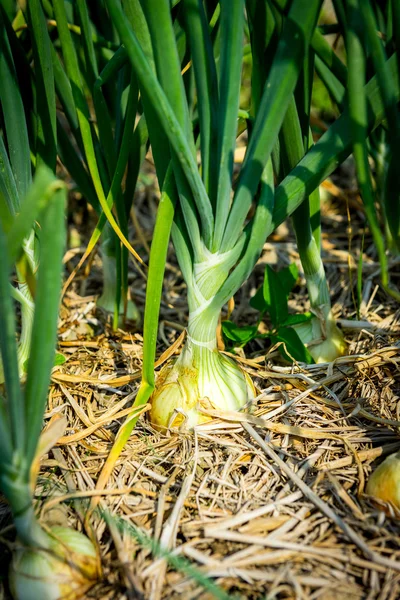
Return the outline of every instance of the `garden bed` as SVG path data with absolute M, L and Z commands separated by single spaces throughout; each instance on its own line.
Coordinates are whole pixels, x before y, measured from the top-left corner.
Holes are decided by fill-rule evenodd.
M 155 599 L 231 597 L 260 598 L 365 598 L 394 599 L 400 597 L 400 567 L 398 525 L 394 515 L 388 517 L 364 495 L 366 481 L 376 460 L 399 449 L 400 329 L 398 308 L 376 285 L 377 266 L 366 239 L 363 266 L 363 301 L 360 321 L 356 318 L 352 290 L 361 232 L 358 227 L 360 214 L 356 194 L 345 194 L 331 182 L 326 185 L 332 194 L 323 209 L 324 230 L 323 253 L 334 304 L 334 313 L 345 333 L 350 355 L 324 365 L 284 366 L 276 349 L 254 342 L 236 355 L 255 381 L 259 393 L 247 412 L 218 415 L 193 431 L 155 432 L 147 417 L 147 405 L 108 482 L 93 517 L 91 534 L 98 542 L 103 564 L 103 579 L 88 593 L 91 598 L 148 598 Z M 66 417 L 66 428 L 56 446 L 43 457 L 36 495 L 46 524 L 68 524 L 81 529 L 90 500 L 95 496 L 96 483 L 121 422 L 126 418 L 141 380 L 142 336 L 134 330 L 112 332 L 95 306 L 97 283 L 96 258 L 88 278 L 75 281 L 64 297 L 59 332 L 59 350 L 67 361 L 54 369 L 45 423 Z M 180 273 L 171 254 L 167 268 L 159 334 L 158 367 L 180 351 L 184 339 L 185 292 Z M 254 319 L 248 300 L 260 283 L 265 262 L 282 266 L 299 259 L 288 224 L 267 242 L 257 268 L 238 296 L 232 319 L 247 323 Z M 301 279 L 289 301 L 292 312 L 306 309 Z M 144 295 L 144 279 L 132 271 L 134 297 L 141 309 Z M 2 504 L 3 539 L 10 531 L 8 508 Z M 347 201 L 349 197 L 352 228 L 344 237 Z M 137 212 L 143 242 L 149 225 Z M 146 187 L 147 199 L 155 192 Z

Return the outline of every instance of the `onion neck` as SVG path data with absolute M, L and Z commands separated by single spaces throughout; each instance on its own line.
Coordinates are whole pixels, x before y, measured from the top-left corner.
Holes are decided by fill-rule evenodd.
M 210 309 L 216 295 L 226 280 L 231 269 L 237 261 L 241 250 L 240 248 L 221 253 L 217 252 L 213 253 L 203 247 L 202 256 L 194 263 L 190 281 L 187 281 L 188 289 L 189 318 L 188 325 L 188 337 L 191 342 L 199 347 L 206 348 L 212 351 L 217 350 L 217 343 L 216 334 L 221 307 Z
M 5 473 L 4 469 L 1 475 L 1 487 L 9 503 L 13 513 L 14 523 L 17 531 L 18 537 L 23 544 L 33 548 L 38 547 L 46 549 L 50 548 L 49 537 L 39 524 L 35 515 L 30 481 L 29 480 L 29 470 L 23 460 L 18 460 L 18 456 L 14 455 L 14 463 Z

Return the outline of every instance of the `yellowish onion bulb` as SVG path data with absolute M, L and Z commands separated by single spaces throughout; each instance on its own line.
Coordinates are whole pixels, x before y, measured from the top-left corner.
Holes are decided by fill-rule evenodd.
M 343 356 L 346 352 L 347 346 L 342 333 L 337 326 L 331 313 L 330 312 L 326 320 L 316 317 L 313 318 L 309 321 L 296 326 L 295 329 L 301 340 L 306 346 L 312 357 L 316 363 L 325 363 L 334 361 L 338 357 Z
M 255 397 L 255 389 L 250 377 L 234 360 L 222 354 L 215 348 L 211 349 L 206 346 L 194 343 L 189 338 L 185 345 L 181 354 L 173 365 L 167 365 L 161 372 L 157 380 L 156 387 L 151 399 L 150 420 L 155 427 L 161 429 L 183 426 L 190 428 L 203 422 L 209 421 L 211 417 L 201 413 L 201 409 L 209 409 L 221 411 L 238 411 L 251 399 Z
M 76 600 L 81 599 L 99 577 L 101 572 L 99 560 L 94 546 L 85 535 L 69 528 L 55 527 L 50 531 L 48 549 L 22 547 L 17 549 L 14 553 L 10 569 L 10 587 L 15 600 Z
M 397 511 L 400 511 L 400 453 L 398 452 L 387 457 L 376 469 L 372 474 L 367 484 L 366 493 L 376 499 L 386 503 L 390 503 Z

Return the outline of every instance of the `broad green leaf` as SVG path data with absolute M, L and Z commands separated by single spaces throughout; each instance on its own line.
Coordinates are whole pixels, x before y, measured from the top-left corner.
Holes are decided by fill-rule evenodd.
M 314 317 L 313 313 L 309 312 L 305 312 L 307 313 L 289 315 L 286 320 L 282 323 L 282 326 L 287 327 L 292 326 L 309 321 Z
M 221 323 L 223 335 L 229 340 L 233 341 L 236 346 L 243 346 L 256 337 L 258 328 L 255 326 L 248 326 L 240 327 L 231 321 L 225 320 Z
M 313 364 L 314 361 L 311 355 L 300 339 L 298 335 L 294 329 L 284 327 L 279 329 L 277 335 L 271 335 L 270 338 L 272 343 L 283 342 L 279 348 L 279 350 L 283 357 L 290 362 L 297 361 L 304 362 L 308 364 Z
M 263 293 L 265 304 L 273 325 L 277 327 L 285 321 L 288 316 L 288 309 L 287 305 L 288 299 L 288 294 L 285 289 L 280 280 L 279 273 L 276 273 L 268 264 L 265 271 L 263 287 Z
M 279 280 L 286 294 L 289 295 L 296 283 L 298 279 L 299 275 L 297 265 L 293 263 L 285 267 L 278 272 Z
M 54 359 L 54 366 L 58 366 L 63 365 L 66 361 L 66 357 L 62 354 L 57 352 Z
M 255 295 L 251 298 L 249 303 L 251 307 L 257 310 L 262 313 L 264 313 L 267 309 L 267 307 L 264 298 L 263 290 L 263 286 L 260 286 Z

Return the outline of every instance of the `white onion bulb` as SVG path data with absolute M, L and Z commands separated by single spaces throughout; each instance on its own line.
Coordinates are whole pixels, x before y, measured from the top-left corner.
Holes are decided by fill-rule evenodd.
M 98 578 L 100 574 L 100 566 L 97 554 L 93 545 L 85 535 L 69 528 L 53 527 L 49 536 L 49 549 L 21 547 L 15 551 L 10 569 L 10 585 L 13 596 L 17 600 L 77 600 L 82 597 Z

